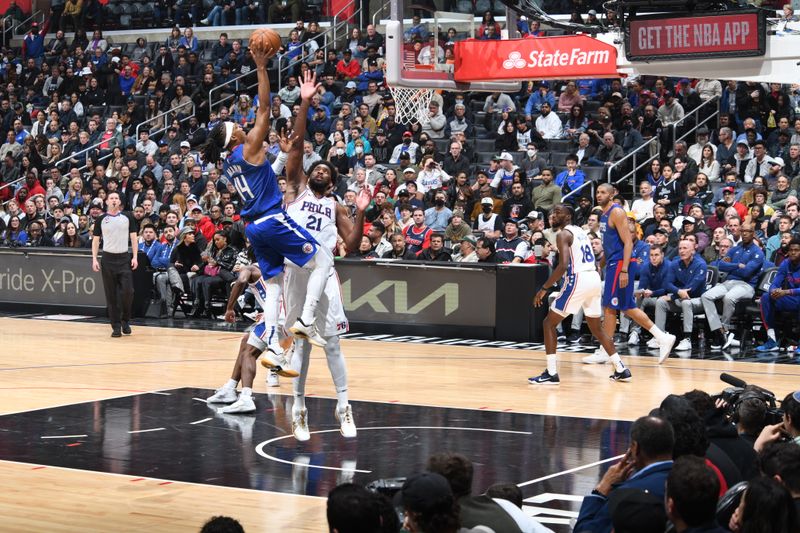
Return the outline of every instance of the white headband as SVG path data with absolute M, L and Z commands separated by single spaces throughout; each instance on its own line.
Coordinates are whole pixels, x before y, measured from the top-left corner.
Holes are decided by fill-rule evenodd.
M 225 139 L 223 149 L 227 149 L 228 146 L 231 140 L 234 129 L 234 125 L 233 122 L 225 122 Z

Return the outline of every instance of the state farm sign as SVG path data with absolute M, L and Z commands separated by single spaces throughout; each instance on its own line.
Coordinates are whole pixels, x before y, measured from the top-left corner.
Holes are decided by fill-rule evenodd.
M 630 19 L 629 26 L 626 31 L 626 53 L 629 60 L 673 60 L 691 58 L 739 57 L 764 55 L 766 37 L 765 14 L 757 11 L 737 11 L 730 13 L 697 13 L 683 16 L 665 15 L 648 16 Z
M 585 35 L 542 38 L 489 41 L 473 39 L 457 42 L 455 46 L 455 59 L 454 80 L 460 82 L 467 82 L 492 80 L 535 79 L 582 77 L 617 77 L 617 48 Z

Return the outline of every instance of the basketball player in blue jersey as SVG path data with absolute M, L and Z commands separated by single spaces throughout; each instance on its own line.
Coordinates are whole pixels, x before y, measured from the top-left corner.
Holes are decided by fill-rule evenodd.
M 601 305 L 602 283 L 595 265 L 595 259 L 589 239 L 584 230 L 572 224 L 573 211 L 571 207 L 564 204 L 558 204 L 552 209 L 553 229 L 557 231 L 557 246 L 559 253 L 558 265 L 535 296 L 534 304 L 537 308 L 542 305 L 548 290 L 553 288 L 563 276 L 564 282 L 544 322 L 544 338 L 547 362 L 547 368 L 541 375 L 529 378 L 530 384 L 555 385 L 561 384 L 557 369 L 557 326 L 567 316 L 583 309 L 589 327 L 592 333 L 599 341 L 605 350 L 618 360 L 619 358 L 612 340 L 603 329 L 600 320 L 602 310 Z M 631 377 L 630 369 L 624 368 L 620 371 L 615 371 L 610 378 L 616 381 L 628 381 Z
M 241 217 L 248 222 L 246 234 L 253 248 L 266 284 L 266 301 L 273 304 L 264 309 L 264 320 L 269 330 L 269 345 L 261 363 L 270 367 L 287 367 L 288 363 L 278 342 L 277 328 L 280 288 L 277 276 L 283 272 L 285 260 L 311 270 L 302 313 L 290 330 L 296 337 L 307 339 L 321 347 L 326 343 L 314 328 L 315 311 L 333 265 L 332 253 L 319 247 L 315 239 L 293 221 L 282 208 L 283 197 L 277 182 L 277 178 L 266 157 L 263 142 L 270 128 L 270 114 L 267 104 L 258 107 L 254 127 L 247 133 L 234 122 L 222 122 L 213 128 L 206 143 L 201 150 L 205 163 L 216 164 L 223 152 L 230 153 L 225 160 L 223 170 L 228 180 L 233 183 L 242 201 Z M 254 49 L 252 53 L 257 68 L 259 101 L 270 102 L 270 90 L 267 68 L 268 57 L 261 49 Z
M 603 245 L 605 261 L 605 284 L 602 303 L 605 310 L 604 329 L 609 338 L 613 336 L 617 320 L 617 312 L 621 311 L 643 328 L 650 331 L 659 344 L 659 364 L 664 362 L 672 349 L 676 339 L 674 335 L 666 333 L 656 326 L 643 311 L 637 307 L 633 295 L 636 264 L 631 261 L 633 242 L 624 209 L 613 201 L 616 190 L 611 184 L 603 183 L 598 186 L 596 194 L 597 204 L 602 210 L 600 224 L 603 237 Z M 583 359 L 586 364 L 612 362 L 619 373 L 624 366 L 617 356 L 609 356 L 608 351 L 601 347 L 596 353 Z

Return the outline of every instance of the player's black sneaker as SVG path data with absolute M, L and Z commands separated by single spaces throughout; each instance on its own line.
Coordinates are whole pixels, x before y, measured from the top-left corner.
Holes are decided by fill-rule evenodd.
M 625 368 L 622 372 L 615 371 L 610 377 L 611 380 L 616 381 L 621 381 L 626 382 L 632 380 L 632 375 L 629 369 Z
M 553 385 L 560 385 L 560 379 L 557 373 L 552 376 L 546 369 L 541 375 L 534 377 L 527 378 L 530 384 Z

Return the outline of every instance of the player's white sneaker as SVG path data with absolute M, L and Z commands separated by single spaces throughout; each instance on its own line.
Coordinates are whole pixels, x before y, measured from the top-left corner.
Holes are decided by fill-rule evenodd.
M 267 387 L 280 387 L 279 377 L 277 373 L 270 370 L 267 374 L 266 381 Z
M 303 409 L 293 414 L 292 425 L 292 431 L 294 436 L 297 441 L 304 442 L 310 440 L 310 435 L 307 423 L 307 409 Z
M 256 411 L 256 406 L 251 396 L 246 396 L 240 395 L 239 399 L 230 405 L 218 409 L 217 412 L 221 414 L 234 414 L 251 413 Z
M 237 393 L 235 389 L 229 389 L 222 387 L 224 388 L 217 389 L 213 395 L 207 398 L 207 403 L 231 403 L 236 402 L 238 397 Z
M 260 358 L 261 365 L 282 376 L 292 378 L 300 376 L 298 372 L 290 368 L 289 362 L 283 352 L 279 353 L 270 348 L 268 348 L 262 355 Z
M 298 318 L 294 325 L 290 328 L 290 332 L 296 337 L 309 340 L 313 344 L 320 347 L 324 347 L 326 343 L 325 339 L 320 336 L 314 325 L 306 325 L 302 320 Z
M 640 339 L 639 335 L 636 331 L 632 331 L 628 338 L 627 344 L 630 346 L 638 346 L 639 344 Z
M 667 359 L 674 345 L 676 340 L 676 336 L 671 334 L 665 333 L 664 336 L 659 343 L 659 354 L 658 363 L 661 364 Z
M 601 347 L 592 354 L 583 358 L 582 361 L 585 364 L 605 364 L 610 362 L 610 357 Z
M 654 337 L 649 340 L 646 344 L 648 348 L 654 349 L 659 347 L 659 341 Z
M 340 425 L 340 430 L 342 435 L 347 438 L 356 438 L 357 432 L 352 413 L 352 409 L 350 405 L 348 405 L 342 410 L 337 407 L 335 410 L 335 416 Z

